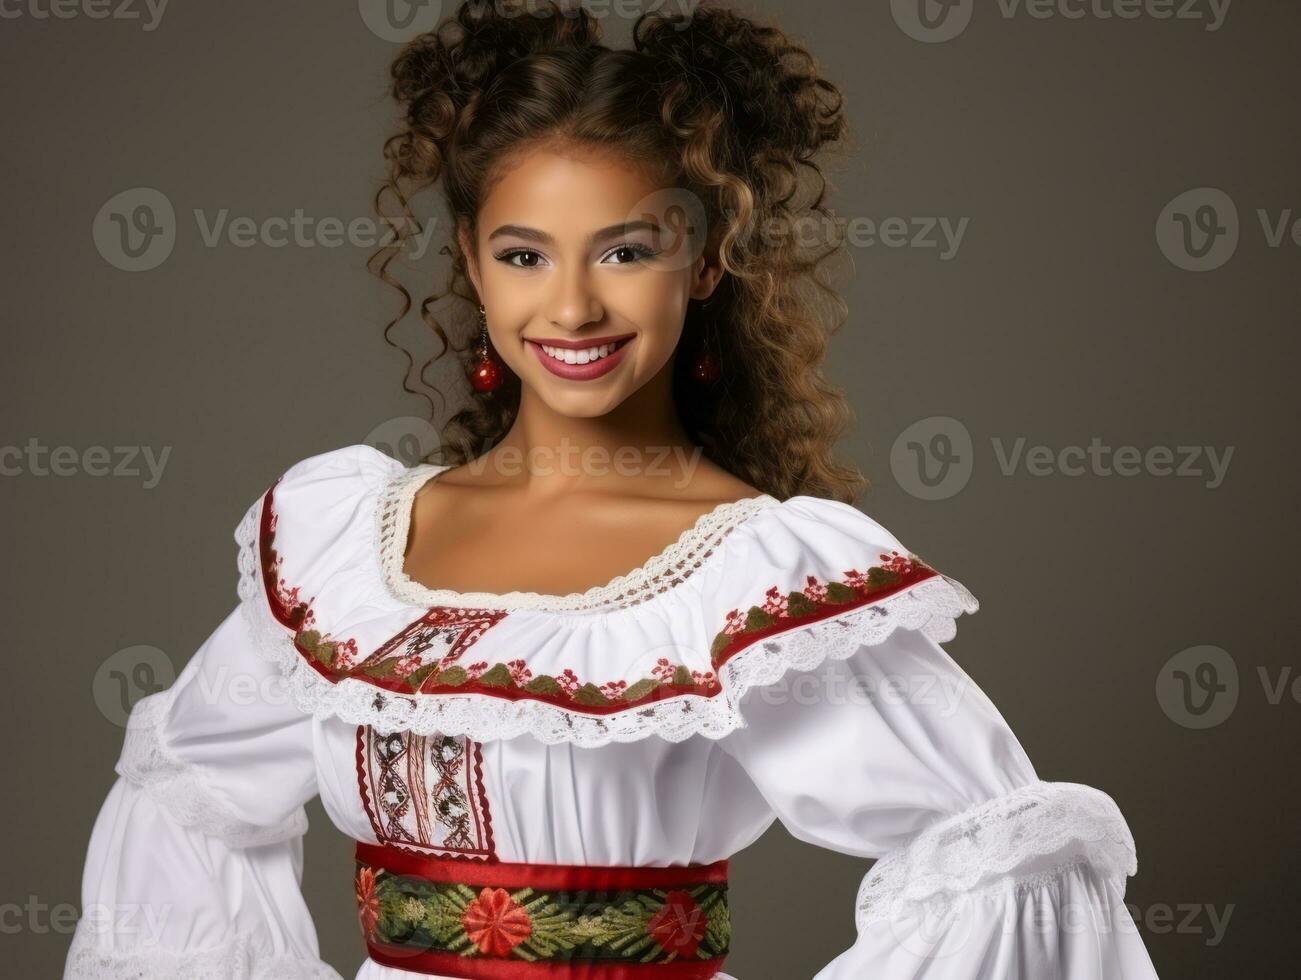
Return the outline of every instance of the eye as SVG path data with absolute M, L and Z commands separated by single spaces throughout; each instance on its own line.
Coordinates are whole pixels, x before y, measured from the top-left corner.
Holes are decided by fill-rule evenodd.
M 529 256 L 541 261 L 541 254 L 535 251 L 526 249 L 514 249 L 504 251 L 493 257 L 517 268 L 538 268 L 538 262 L 526 262 L 522 264 L 516 263 L 512 261 L 515 257 Z
M 610 252 L 607 257 L 617 255 L 632 256 L 626 261 L 621 261 L 612 264 L 630 264 L 654 257 L 658 254 L 655 250 L 645 244 L 629 242 L 620 245 Z

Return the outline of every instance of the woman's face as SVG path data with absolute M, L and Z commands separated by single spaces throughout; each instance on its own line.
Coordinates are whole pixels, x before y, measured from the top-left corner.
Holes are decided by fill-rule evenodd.
M 614 156 L 587 149 L 569 152 L 548 149 L 527 155 L 494 185 L 479 211 L 476 243 L 461 229 L 461 247 L 469 258 L 469 272 L 484 305 L 491 342 L 506 365 L 520 377 L 523 387 L 564 417 L 596 417 L 606 414 L 653 379 L 666 384 L 690 299 L 704 300 L 712 294 L 722 271 L 706 257 L 703 213 L 688 191 L 663 187 L 640 168 Z

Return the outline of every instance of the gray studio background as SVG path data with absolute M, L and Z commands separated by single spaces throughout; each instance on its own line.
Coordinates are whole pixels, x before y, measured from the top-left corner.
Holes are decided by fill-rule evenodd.
M 949 14 L 947 40 L 918 28 L 912 4 L 764 2 L 747 9 L 774 16 L 807 44 L 847 95 L 856 148 L 833 164 L 831 206 L 860 225 L 840 277 L 852 318 L 835 343 L 830 373 L 850 391 L 859 422 L 845 446 L 875 483 L 859 505 L 983 601 L 947 648 L 1002 709 L 1043 778 L 1093 784 L 1115 797 L 1136 836 L 1139 867 L 1126 896 L 1162 977 L 1282 977 L 1296 960 L 1298 658 L 1296 636 L 1298 274 L 1301 262 L 1296 100 L 1301 9 L 1283 0 L 1210 5 L 1138 3 L 1043 4 L 965 3 Z M 0 482 L 7 563 L 0 939 L 6 976 L 57 977 L 75 921 L 84 851 L 123 739 L 102 668 L 131 647 L 155 647 L 177 672 L 236 600 L 233 530 L 244 509 L 290 462 L 370 436 L 427 406 L 400 388 L 405 359 L 379 337 L 396 299 L 364 270 L 369 245 L 206 243 L 200 220 L 365 218 L 382 168 L 381 143 L 393 129 L 385 75 L 394 52 L 369 3 L 171 3 L 162 10 L 74 3 L 55 18 L 44 0 L 11 0 L 0 18 L 5 352 L 0 373 L 6 472 Z M 868 862 L 796 843 L 779 826 L 734 860 L 735 941 L 727 969 L 746 980 L 807 978 L 853 940 L 852 899 Z M 352 848 L 313 802 L 304 883 L 325 958 L 347 978 L 364 959 L 351 888 Z M 119 269 L 97 248 L 97 214 L 134 188 L 153 189 L 175 208 L 175 240 L 164 262 L 145 272 Z M 97 446 L 167 452 L 161 475 L 92 476 Z M 69 476 L 31 466 L 28 445 L 70 453 Z M 612 44 L 625 43 L 631 19 L 595 3 Z M 442 281 L 436 247 L 411 269 Z M 400 336 L 423 342 L 413 315 Z

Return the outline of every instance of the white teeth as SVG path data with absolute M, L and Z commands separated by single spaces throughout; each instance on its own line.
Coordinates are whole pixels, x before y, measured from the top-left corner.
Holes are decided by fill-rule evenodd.
M 608 355 L 615 345 L 605 344 L 597 347 L 582 349 L 559 348 L 546 345 L 538 345 L 550 356 L 567 364 L 585 364 Z

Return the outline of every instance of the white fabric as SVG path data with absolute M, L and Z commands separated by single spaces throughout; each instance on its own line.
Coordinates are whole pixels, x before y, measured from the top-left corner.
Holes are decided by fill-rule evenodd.
M 256 544 L 263 510 L 259 499 L 240 524 L 241 600 L 168 689 L 137 704 L 114 784 L 92 831 L 83 884 L 83 915 L 68 958 L 65 979 L 338 977 L 324 962 L 300 889 L 302 805 L 318 792 L 334 826 L 357 841 L 382 841 L 376 801 L 365 797 L 364 739 L 395 734 L 412 742 L 455 735 L 465 751 L 477 846 L 502 861 L 602 865 L 706 864 L 738 853 L 778 819 L 799 839 L 877 863 L 865 874 L 853 914 L 858 941 L 831 959 L 815 980 L 923 978 L 927 980 L 1146 980 L 1157 975 L 1123 903 L 1126 877 L 1137 870 L 1133 839 L 1113 799 L 1090 786 L 1041 780 L 996 707 L 940 646 L 975 600 L 957 581 L 936 575 L 872 602 L 755 640 L 725 663 L 716 695 L 689 694 L 611 713 L 468 693 L 380 694 L 356 676 L 337 684 L 309 664 L 266 601 Z M 881 526 L 850 506 L 807 496 L 747 508 L 703 549 L 686 534 L 693 561 L 666 588 L 602 594 L 594 608 L 552 608 L 544 595 L 509 609 L 471 645 L 465 660 L 524 660 L 534 675 L 573 669 L 579 677 L 634 683 L 663 655 L 703 673 L 712 667 L 710 647 L 730 614 L 814 582 L 836 581 L 906 549 Z M 370 652 L 427 612 L 413 597 L 395 594 L 377 528 L 382 501 L 409 490 L 401 466 L 367 446 L 348 446 L 298 462 L 273 486 L 277 574 L 313 610 L 315 629 Z M 367 960 L 356 980 L 407 980 L 412 974 Z

